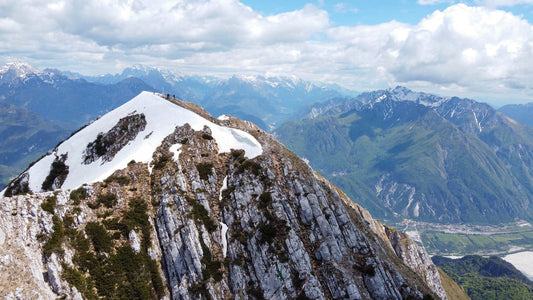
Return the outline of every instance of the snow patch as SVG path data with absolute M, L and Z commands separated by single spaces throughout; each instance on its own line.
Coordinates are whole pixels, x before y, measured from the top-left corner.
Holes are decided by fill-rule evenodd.
M 4 74 L 11 70 L 11 71 L 15 72 L 16 76 L 16 77 L 20 77 L 20 78 L 32 73 L 40 73 L 40 70 L 37 69 L 26 63 L 20 62 L 11 62 L 13 63 L 8 63 L 0 68 L 0 74 Z
M 227 240 L 226 236 L 228 228 L 228 227 L 225 223 L 221 222 L 220 223 L 222 227 L 221 231 L 222 241 L 222 253 L 224 258 L 226 257 L 227 251 Z
M 223 181 L 223 184 L 220 191 L 219 196 L 219 201 L 222 201 L 222 195 L 223 191 L 227 189 L 227 176 L 226 176 Z
M 181 150 L 182 144 L 173 144 L 169 149 L 170 152 L 174 154 L 174 159 L 177 163 L 179 160 L 179 156 L 181 152 Z
M 482 132 L 482 127 L 479 121 L 478 120 L 476 113 L 473 110 L 473 115 L 477 126 L 479 130 L 479 132 Z
M 139 253 L 141 249 L 141 245 L 140 240 L 135 231 L 131 230 L 129 234 L 130 245 L 133 250 L 137 253 Z
M 454 108 L 450 115 L 450 118 L 453 118 L 455 114 L 456 110 L 455 108 Z
M 385 94 L 381 95 L 383 96 L 378 97 L 375 101 L 375 103 L 379 103 L 380 102 L 386 98 L 387 98 L 387 95 Z
M 227 115 L 221 115 L 216 119 L 223 121 L 229 120 L 231 118 Z
M 54 152 L 49 154 L 40 160 L 29 169 L 29 188 L 35 192 L 40 191 L 42 183 L 50 171 L 50 167 L 56 156 L 69 154 L 65 163 L 69 168 L 69 173 L 61 188 L 65 190 L 74 189 L 85 183 L 91 183 L 103 180 L 117 170 L 125 168 L 130 161 L 150 163 L 154 152 L 166 136 L 172 133 L 177 128 L 187 123 L 195 130 L 200 132 L 206 125 L 211 129 L 212 135 L 218 145 L 219 153 L 228 152 L 232 149 L 243 149 L 247 158 L 253 158 L 262 154 L 262 148 L 259 142 L 251 135 L 241 130 L 220 126 L 209 121 L 194 112 L 170 102 L 153 93 L 143 92 L 133 99 L 103 116 L 81 130 L 57 147 Z M 119 151 L 111 161 L 105 163 L 101 158 L 87 165 L 83 164 L 83 154 L 87 144 L 95 140 L 100 132 L 108 132 L 122 118 L 126 116 L 132 112 L 145 114 L 147 125 L 137 136 Z

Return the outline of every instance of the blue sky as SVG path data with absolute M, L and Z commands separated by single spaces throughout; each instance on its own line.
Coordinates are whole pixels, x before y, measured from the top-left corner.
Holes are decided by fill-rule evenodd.
M 533 102 L 533 0 L 483 0 L 461 1 L 443 0 L 383 1 L 181 0 L 135 0 L 107 1 L 25 0 L 24 6 L 15 1 L 0 1 L 0 40 L 10 42 L 0 43 L 0 64 L 19 60 L 41 68 L 48 67 L 94 75 L 120 72 L 124 68 L 137 64 L 158 67 L 189 74 L 228 76 L 235 74 L 294 75 L 307 80 L 334 83 L 360 92 L 403 85 L 415 90 L 472 98 L 498 105 L 521 102 Z
M 256 0 L 245 0 L 241 2 L 267 15 L 275 14 L 303 8 L 306 4 L 312 4 L 328 11 L 331 19 L 335 25 L 344 26 L 351 26 L 364 24 L 371 25 L 387 22 L 393 20 L 412 24 L 416 24 L 423 18 L 436 10 L 442 10 L 454 3 L 464 3 L 473 6 L 480 3 L 480 1 L 436 1 L 437 3 L 429 5 L 422 5 L 417 3 L 417 1 L 397 0 L 357 1 L 315 1 L 295 0 L 291 1 L 275 0 L 266 1 Z M 533 12 L 533 3 L 523 3 L 523 4 L 508 6 L 500 6 L 497 8 L 511 12 L 516 15 L 522 15 L 532 24 Z
M 241 2 L 251 7 L 268 15 L 280 13 L 292 10 L 300 9 L 307 4 L 313 4 L 323 9 L 327 10 L 334 24 L 340 26 L 350 26 L 363 24 L 372 25 L 387 22 L 393 20 L 415 24 L 422 18 L 437 9 L 442 9 L 448 6 L 444 4 L 434 5 L 420 5 L 413 1 L 346 1 L 342 2 L 334 1 L 287 1 L 277 0 L 267 1 L 247 0 Z

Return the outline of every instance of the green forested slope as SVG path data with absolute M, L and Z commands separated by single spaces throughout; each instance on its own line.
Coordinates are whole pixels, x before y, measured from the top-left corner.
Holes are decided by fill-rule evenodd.
M 333 114 L 324 114 L 315 118 L 285 124 L 276 131 L 276 136 L 299 155 L 308 159 L 312 166 L 341 188 L 354 200 L 370 210 L 373 215 L 383 219 L 396 220 L 404 217 L 430 222 L 453 223 L 461 222 L 484 224 L 511 222 L 517 218 L 532 219 L 529 168 L 523 166 L 525 156 L 511 149 L 525 149 L 532 139 L 529 132 L 516 133 L 507 127 L 494 125 L 480 134 L 467 130 L 467 118 L 449 121 L 432 108 L 413 102 L 385 100 L 345 112 Z M 521 148 L 516 146 L 518 141 L 524 141 Z M 455 118 L 460 112 L 454 112 Z M 494 150 L 498 142 L 500 147 Z
M 437 256 L 433 257 L 434 263 L 441 268 L 453 279 L 464 288 L 468 295 L 474 300 L 483 300 L 502 299 L 500 300 L 515 299 L 526 300 L 533 299 L 533 283 L 519 271 L 509 263 L 498 257 L 485 258 L 477 255 L 471 255 L 458 259 L 453 259 Z

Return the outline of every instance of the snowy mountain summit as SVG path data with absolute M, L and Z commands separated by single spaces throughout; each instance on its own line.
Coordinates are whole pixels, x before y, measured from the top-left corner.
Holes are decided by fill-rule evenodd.
M 9 73 L 10 73 L 17 77 L 22 77 L 27 74 L 32 73 L 36 73 L 40 72 L 38 69 L 26 63 L 20 62 L 10 62 L 12 63 L 8 63 L 0 68 L 0 74 L 3 75 Z
M 9 83 L 18 78 L 23 78 L 29 74 L 40 73 L 41 71 L 37 69 L 26 63 L 12 62 L 0 67 L 0 84 Z
M 51 151 L 8 185 L 0 202 L 0 298 L 15 299 L 267 299 L 447 299 L 438 271 L 425 251 L 404 234 L 378 222 L 299 158 L 254 124 L 225 115 L 215 119 L 196 105 L 144 91 L 135 98 L 84 127 Z
M 448 101 L 449 98 L 437 96 L 436 95 L 420 92 L 416 92 L 402 86 L 398 86 L 394 88 L 390 88 L 386 90 L 379 90 L 370 92 L 366 92 L 361 94 L 354 99 L 364 104 L 371 104 L 380 102 L 386 99 L 393 101 L 408 101 L 423 105 L 429 107 L 436 107 Z
M 148 92 L 143 92 L 132 100 L 103 116 L 77 132 L 46 155 L 27 170 L 5 189 L 9 195 L 20 190 L 36 192 L 59 189 L 67 190 L 76 188 L 82 185 L 104 180 L 115 171 L 126 167 L 128 163 L 132 161 L 148 163 L 152 160 L 152 154 L 166 136 L 170 134 L 178 127 L 187 123 L 195 130 L 203 130 L 216 139 L 219 152 L 228 152 L 232 149 L 243 149 L 250 159 L 262 153 L 261 145 L 249 134 L 240 130 L 218 125 L 194 112 L 169 101 L 156 94 Z

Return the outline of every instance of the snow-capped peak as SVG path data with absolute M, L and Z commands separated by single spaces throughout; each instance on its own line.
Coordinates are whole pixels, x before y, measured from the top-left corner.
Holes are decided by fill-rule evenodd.
M 134 64 L 130 69 L 139 71 L 146 72 L 146 73 L 152 71 L 161 71 L 158 68 L 141 64 Z
M 171 83 L 174 82 L 179 81 L 185 76 L 181 73 L 176 71 L 172 71 L 167 69 L 163 69 L 158 67 L 154 67 L 140 64 L 136 64 L 129 68 L 124 69 L 122 74 L 125 76 L 134 77 L 140 77 L 147 76 L 151 74 L 157 74 L 164 78 L 167 82 Z
M 265 79 L 257 75 L 249 75 L 241 74 L 238 74 L 234 75 L 235 78 L 245 82 L 254 83 L 260 80 Z
M 299 86 L 304 85 L 304 89 L 308 92 L 312 89 L 316 87 L 314 84 L 306 82 L 300 78 L 294 75 L 288 76 L 284 76 L 276 75 L 273 73 L 266 73 L 263 75 L 256 75 L 236 74 L 231 77 L 238 80 L 252 85 L 256 87 L 265 86 L 269 86 L 275 88 L 282 87 L 288 89 L 294 89 Z
M 130 161 L 150 163 L 154 152 L 161 144 L 164 138 L 173 133 L 176 128 L 188 124 L 196 131 L 203 130 L 205 125 L 209 128 L 220 153 L 228 152 L 232 149 L 243 149 L 247 157 L 252 158 L 261 154 L 263 150 L 260 143 L 251 135 L 243 131 L 215 124 L 194 112 L 169 101 L 156 94 L 149 92 L 143 92 L 133 99 L 91 123 L 63 142 L 46 156 L 39 160 L 20 177 L 26 177 L 29 189 L 34 192 L 38 192 L 42 190 L 43 183 L 53 171 L 54 164 L 60 160 L 66 167 L 67 174 L 62 183 L 54 184 L 51 188 L 73 189 L 85 183 L 91 183 L 103 180 L 117 170 L 125 168 Z M 110 157 L 91 155 L 98 152 L 98 147 L 106 142 L 101 139 L 102 134 L 109 134 L 115 128 L 130 128 L 136 126 L 137 131 L 130 135 L 124 144 L 114 148 L 116 152 Z M 142 125 L 127 123 L 121 123 L 122 120 L 135 117 L 142 121 Z M 124 136 L 117 136 L 117 140 L 124 140 Z M 92 143 L 96 150 L 90 153 Z M 92 156 L 88 160 L 88 153 Z
M 450 99 L 434 95 L 421 92 L 415 92 L 405 87 L 401 86 L 398 86 L 393 89 L 386 90 L 390 93 L 392 99 L 396 101 L 412 101 L 425 106 L 430 107 L 436 107 Z
M 20 78 L 24 77 L 29 74 L 36 73 L 40 73 L 40 70 L 26 63 L 20 62 L 10 62 L 0 68 L 0 79 L 4 79 L 5 77 L 9 77 L 10 80 L 17 78 L 17 77 Z

